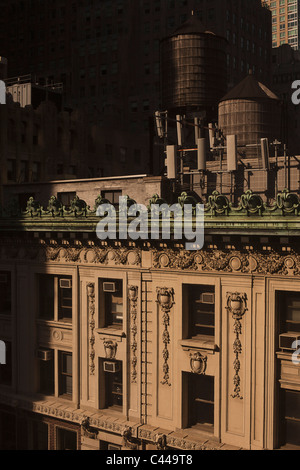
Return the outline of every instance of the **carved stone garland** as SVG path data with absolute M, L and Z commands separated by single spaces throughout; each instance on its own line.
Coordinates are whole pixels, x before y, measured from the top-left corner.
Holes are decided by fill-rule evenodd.
M 168 346 L 170 342 L 170 336 L 168 328 L 170 324 L 170 316 L 169 314 L 171 309 L 174 304 L 174 292 L 173 288 L 161 288 L 157 287 L 157 302 L 160 306 L 163 312 L 163 320 L 164 330 L 162 336 L 162 340 L 164 345 L 163 354 L 163 361 L 164 359 L 163 368 L 163 379 L 161 382 L 162 385 L 166 385 L 170 386 L 169 365 L 168 361 L 169 359 L 169 353 Z
M 233 350 L 235 355 L 234 366 L 235 373 L 233 381 L 234 383 L 234 393 L 230 395 L 234 398 L 238 398 L 243 399 L 243 398 L 240 394 L 241 391 L 240 386 L 240 378 L 239 374 L 240 368 L 240 363 L 239 356 L 242 351 L 242 345 L 240 340 L 240 336 L 242 333 L 242 327 L 241 320 L 247 310 L 247 298 L 246 294 L 241 294 L 236 292 L 234 293 L 227 293 L 227 304 L 226 309 L 231 313 L 234 320 L 234 326 L 233 330 L 236 336 L 235 340 L 233 344 Z
M 136 384 L 137 380 L 137 307 L 138 291 L 138 287 L 132 285 L 128 287 L 128 293 L 130 317 L 131 344 L 130 346 L 132 355 L 131 358 L 131 382 Z
M 95 325 L 95 317 L 94 319 L 95 311 L 95 283 L 88 283 L 87 286 L 88 308 L 89 333 L 89 340 L 90 350 L 89 354 L 90 362 L 89 367 L 90 371 L 90 375 L 94 375 L 95 371 L 95 337 L 94 333 Z

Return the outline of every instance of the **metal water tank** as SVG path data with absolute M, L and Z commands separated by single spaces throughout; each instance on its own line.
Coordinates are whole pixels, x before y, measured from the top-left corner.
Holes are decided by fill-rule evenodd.
M 227 40 L 210 32 L 203 30 L 202 23 L 193 15 L 171 35 L 163 39 L 160 44 L 161 88 L 161 97 L 163 109 L 176 113 L 186 109 L 195 110 L 210 111 L 213 107 L 217 111 L 218 102 L 227 90 L 227 73 L 226 54 Z
M 281 117 L 281 102 L 277 96 L 263 84 L 256 80 L 250 70 L 250 74 L 220 100 L 219 107 L 219 113 L 218 124 L 224 135 L 237 135 L 237 145 L 242 146 L 260 143 L 260 138 L 268 138 L 270 142 L 276 139 L 280 139 Z M 251 153 L 255 154 L 257 150 L 248 150 L 247 154 Z

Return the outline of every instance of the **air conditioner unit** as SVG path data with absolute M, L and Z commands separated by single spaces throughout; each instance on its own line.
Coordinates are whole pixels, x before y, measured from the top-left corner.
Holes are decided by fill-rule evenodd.
M 214 293 L 202 293 L 200 299 L 202 303 L 209 304 L 214 304 L 215 302 L 215 297 Z
M 0 274 L 0 284 L 3 284 L 1 283 L 6 284 L 8 279 L 8 278 L 7 274 Z
M 284 333 L 279 335 L 279 347 L 282 349 L 287 350 L 294 351 L 299 348 L 298 347 L 297 342 L 298 340 L 300 343 L 300 333 L 296 333 L 291 332 L 287 333 Z
M 50 361 L 53 357 L 53 351 L 51 350 L 38 349 L 37 352 L 37 357 L 39 360 L 46 361 Z
M 119 364 L 115 362 L 105 361 L 103 363 L 103 368 L 104 372 L 114 373 L 119 372 L 120 368 Z
M 72 280 L 70 279 L 65 279 L 61 278 L 60 280 L 59 278 L 59 287 L 62 288 L 71 288 L 72 286 Z
M 109 292 L 111 293 L 116 292 L 116 283 L 114 282 L 103 282 L 103 291 L 105 292 Z

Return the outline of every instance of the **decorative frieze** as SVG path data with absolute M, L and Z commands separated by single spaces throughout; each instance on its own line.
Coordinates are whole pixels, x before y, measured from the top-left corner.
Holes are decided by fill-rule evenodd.
M 188 270 L 206 273 L 209 272 L 242 273 L 249 274 L 253 273 L 266 275 L 270 274 L 287 275 L 300 275 L 300 255 L 291 250 L 286 253 L 269 250 L 262 252 L 255 250 L 247 251 L 214 249 L 210 250 L 204 249 L 196 252 L 183 250 L 170 249 L 160 250 L 153 249 L 153 267 L 161 269 Z
M 170 386 L 169 361 L 169 351 L 168 346 L 170 342 L 169 326 L 170 324 L 170 311 L 175 302 L 174 301 L 174 292 L 173 288 L 169 288 L 165 287 L 163 288 L 157 287 L 157 302 L 162 310 L 163 312 L 163 323 L 164 329 L 162 335 L 162 341 L 164 346 L 162 355 L 163 357 L 163 379 L 161 382 L 162 385 L 166 385 Z
M 233 351 L 235 356 L 234 365 L 235 374 L 233 379 L 234 385 L 234 393 L 230 395 L 234 398 L 238 398 L 243 399 L 240 393 L 241 391 L 240 382 L 241 382 L 239 374 L 240 368 L 241 368 L 239 356 L 242 352 L 242 344 L 240 338 L 241 333 L 242 335 L 242 326 L 241 321 L 244 315 L 248 309 L 247 306 L 247 298 L 246 294 L 241 294 L 236 292 L 234 293 L 227 293 L 227 303 L 226 308 L 231 315 L 234 320 L 234 326 L 233 330 L 235 334 L 235 339 L 233 345 Z
M 137 310 L 138 290 L 137 286 L 130 285 L 128 288 L 129 312 L 130 322 L 130 328 L 131 338 L 130 342 L 131 356 L 131 382 L 136 384 L 137 380 L 137 346 L 138 348 L 137 339 Z
M 88 309 L 88 313 L 89 335 L 89 358 L 90 362 L 89 365 L 90 375 L 95 375 L 95 336 L 94 332 L 95 328 L 95 283 L 88 283 L 87 286 Z

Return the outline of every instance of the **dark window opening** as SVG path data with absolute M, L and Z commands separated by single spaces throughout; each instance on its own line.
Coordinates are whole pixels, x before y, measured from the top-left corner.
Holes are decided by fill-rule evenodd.
M 122 412 L 123 406 L 123 386 L 122 365 L 122 361 L 110 361 L 101 359 L 100 362 L 100 397 L 100 408 L 109 408 L 113 410 L 118 412 Z
M 54 321 L 72 322 L 72 276 L 59 276 L 44 274 L 39 274 L 39 306 L 38 317 L 43 320 Z
M 65 352 L 59 352 L 59 395 L 63 397 L 68 399 L 72 399 L 72 354 Z
M 57 194 L 57 198 L 66 209 L 69 210 L 71 203 L 75 198 L 76 196 L 76 192 L 61 192 Z
M 12 353 L 11 342 L 9 342 L 5 341 L 5 364 L 0 364 L 0 384 L 2 385 L 11 386 L 12 384 Z
M 300 292 L 286 292 L 282 291 L 278 293 L 278 301 L 280 312 L 280 333 L 297 332 L 300 334 Z
M 6 315 L 11 314 L 11 273 L 9 272 L 4 271 L 0 271 L 0 314 L 2 314 Z
M 54 359 L 53 350 L 44 350 L 45 354 L 47 353 L 49 355 L 48 357 L 44 356 L 45 357 L 39 359 L 39 369 L 40 375 L 39 392 L 46 395 L 54 395 Z
M 57 428 L 57 441 L 56 450 L 77 450 L 77 432 L 66 429 L 61 428 Z
M 187 404 L 187 418 L 186 423 L 187 427 L 195 427 L 204 430 L 204 431 L 213 433 L 214 429 L 214 377 L 212 376 L 201 375 L 190 373 L 183 373 L 184 382 L 184 386 L 186 394 Z
M 122 328 L 123 324 L 123 285 L 122 280 L 110 279 L 101 280 L 99 282 L 100 319 L 100 325 L 103 327 L 109 327 Z
M 294 391 L 281 389 L 279 398 L 280 402 L 280 420 L 279 424 L 280 440 L 280 446 L 292 447 L 293 446 L 300 447 L 300 391 Z
M 30 444 L 29 445 L 29 450 L 48 450 L 48 424 L 44 422 L 40 421 L 32 421 L 31 424 L 31 437 L 29 440 Z
M 16 418 L 14 414 L 4 412 L 0 412 L 0 450 L 16 450 Z
M 185 337 L 190 338 L 197 337 L 198 338 L 210 336 L 214 338 L 215 330 L 215 291 L 213 286 L 197 285 L 183 285 L 183 311 L 185 323 L 187 326 L 187 331 L 185 331 Z
M 116 210 L 119 206 L 119 197 L 123 196 L 122 195 L 122 191 L 120 190 L 109 190 L 107 191 L 103 191 L 101 192 L 101 196 L 105 199 L 107 199 L 111 204 L 115 206 Z

